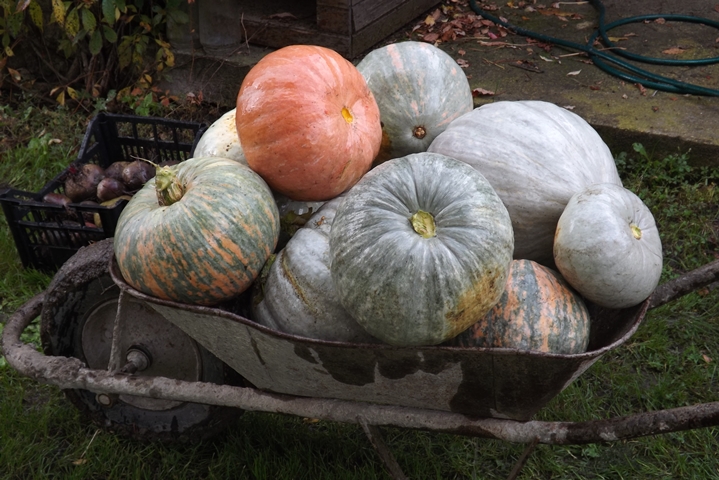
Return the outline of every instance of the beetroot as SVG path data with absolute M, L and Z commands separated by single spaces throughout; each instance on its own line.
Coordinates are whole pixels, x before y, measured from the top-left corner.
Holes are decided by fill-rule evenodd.
M 155 166 L 147 162 L 140 160 L 131 161 L 123 170 L 122 175 L 122 180 L 128 191 L 134 191 L 140 188 L 149 180 L 155 176 Z
M 64 185 L 65 191 L 65 195 L 70 198 L 72 202 L 78 203 L 84 200 L 94 198 L 96 194 L 97 186 L 104 177 L 104 169 L 98 165 L 90 163 L 79 166 L 71 165 L 66 179 Z
M 109 165 L 105 170 L 105 176 L 114 178 L 119 181 L 123 181 L 122 174 L 123 170 L 132 162 L 126 161 L 118 161 Z
M 126 193 L 125 184 L 116 178 L 106 176 L 99 183 L 96 190 L 96 195 L 99 201 L 102 202 L 118 197 Z

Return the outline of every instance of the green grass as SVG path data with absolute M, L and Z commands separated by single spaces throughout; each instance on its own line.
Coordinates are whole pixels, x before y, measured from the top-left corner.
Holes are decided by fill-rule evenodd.
M 314 422 L 295 417 L 247 411 L 219 437 L 198 444 L 170 445 L 131 440 L 100 430 L 86 421 L 57 388 L 24 378 L 0 360 L 0 480 L 41 479 L 383 479 L 390 478 L 359 426 L 329 422 Z M 719 400 L 719 289 L 703 289 L 650 312 L 636 334 L 624 345 L 604 356 L 537 415 L 537 419 L 578 421 L 605 418 Z M 719 197 L 716 191 L 719 168 L 691 168 L 687 153 L 658 158 L 637 145 L 635 151 L 619 155 L 617 161 L 625 185 L 639 195 L 655 213 L 665 249 L 664 281 L 713 260 L 718 252 Z M 604 444 L 564 446 L 538 445 L 530 456 L 519 479 L 719 479 L 719 428 L 707 428 Z M 28 102 L 14 107 L 0 107 L 0 156 L 0 182 L 34 191 L 64 168 L 74 158 L 88 118 L 57 109 L 37 107 Z M 383 436 L 405 473 L 412 479 L 505 479 L 526 446 L 507 442 L 386 427 Z M 51 279 L 48 275 L 22 269 L 4 218 L 0 223 L 0 313 L 7 316 L 31 296 L 45 288 Z M 36 324 L 26 331 L 26 341 L 38 342 Z

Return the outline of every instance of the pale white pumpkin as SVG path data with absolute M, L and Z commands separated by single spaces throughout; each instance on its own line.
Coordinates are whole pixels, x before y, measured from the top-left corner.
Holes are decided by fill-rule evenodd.
M 245 165 L 247 164 L 237 131 L 236 126 L 236 109 L 232 109 L 224 114 L 209 126 L 198 141 L 193 154 L 194 157 L 201 157 L 208 156 L 228 158 L 236 161 Z
M 554 256 L 556 265 L 566 281 L 587 299 L 598 305 L 610 308 L 626 308 L 639 304 L 651 295 L 658 283 L 662 272 L 663 261 L 661 240 L 652 213 L 639 197 L 629 190 L 618 185 L 605 183 L 593 185 L 574 195 L 568 203 L 558 222 L 554 244 Z
M 551 267 L 553 239 L 557 222 L 571 196 L 593 183 L 621 183 L 611 152 L 599 135 L 584 119 L 562 107 L 543 101 L 504 101 L 484 105 L 458 118 L 432 142 L 427 151 L 443 154 L 467 162 L 487 178 L 509 211 L 515 235 L 515 258 L 533 260 Z
M 329 264 L 329 234 L 336 210 L 343 198 L 340 196 L 324 204 L 309 220 L 304 227 L 300 228 L 277 255 L 261 288 L 257 290 L 253 302 L 253 319 L 259 323 L 276 330 L 309 338 L 356 343 L 378 343 L 350 315 L 341 305 L 332 283 Z

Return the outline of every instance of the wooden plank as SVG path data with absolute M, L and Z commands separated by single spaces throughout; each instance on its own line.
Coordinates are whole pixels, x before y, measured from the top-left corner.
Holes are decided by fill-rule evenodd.
M 246 17 L 243 22 L 243 26 L 246 33 L 247 42 L 254 44 L 275 48 L 279 48 L 290 45 L 299 44 L 317 45 L 330 48 L 345 56 L 350 55 L 350 35 L 342 35 L 331 32 L 321 32 L 316 27 L 297 22 L 275 20 L 252 17 Z
M 357 32 L 379 20 L 389 13 L 407 4 L 421 4 L 421 1 L 405 0 L 359 0 L 352 6 L 352 33 Z M 406 22 L 412 19 L 407 17 Z
M 317 28 L 322 31 L 332 32 L 349 36 L 351 32 L 351 17 L 349 7 L 340 7 L 324 5 L 318 3 L 317 8 Z
M 355 4 L 357 0 L 317 0 L 316 2 L 317 8 L 322 7 L 343 8 L 349 11 L 354 2 Z
M 436 0 L 416 0 L 407 2 L 384 16 L 368 26 L 352 35 L 350 53 L 350 58 L 356 57 L 368 50 L 378 43 L 405 26 L 421 15 L 440 3 Z

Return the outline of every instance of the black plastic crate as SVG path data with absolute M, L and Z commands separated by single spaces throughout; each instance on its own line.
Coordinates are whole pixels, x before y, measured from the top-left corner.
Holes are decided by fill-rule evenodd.
M 68 167 L 36 193 L 12 189 L 0 191 L 0 202 L 15 242 L 23 266 L 53 273 L 81 247 L 113 236 L 120 214 L 128 201 L 124 200 L 111 207 L 73 203 L 68 208 L 43 202 L 44 196 L 49 193 L 64 193 L 64 180 L 72 167 Z M 207 127 L 204 123 L 186 122 L 159 118 L 99 113 L 90 123 L 83 139 L 77 159 L 71 164 L 77 166 L 88 163 L 95 163 L 104 168 L 117 161 L 131 161 L 141 158 L 158 164 L 169 161 L 182 161 L 191 158 L 198 140 Z M 101 226 L 93 226 L 85 221 L 99 214 Z

